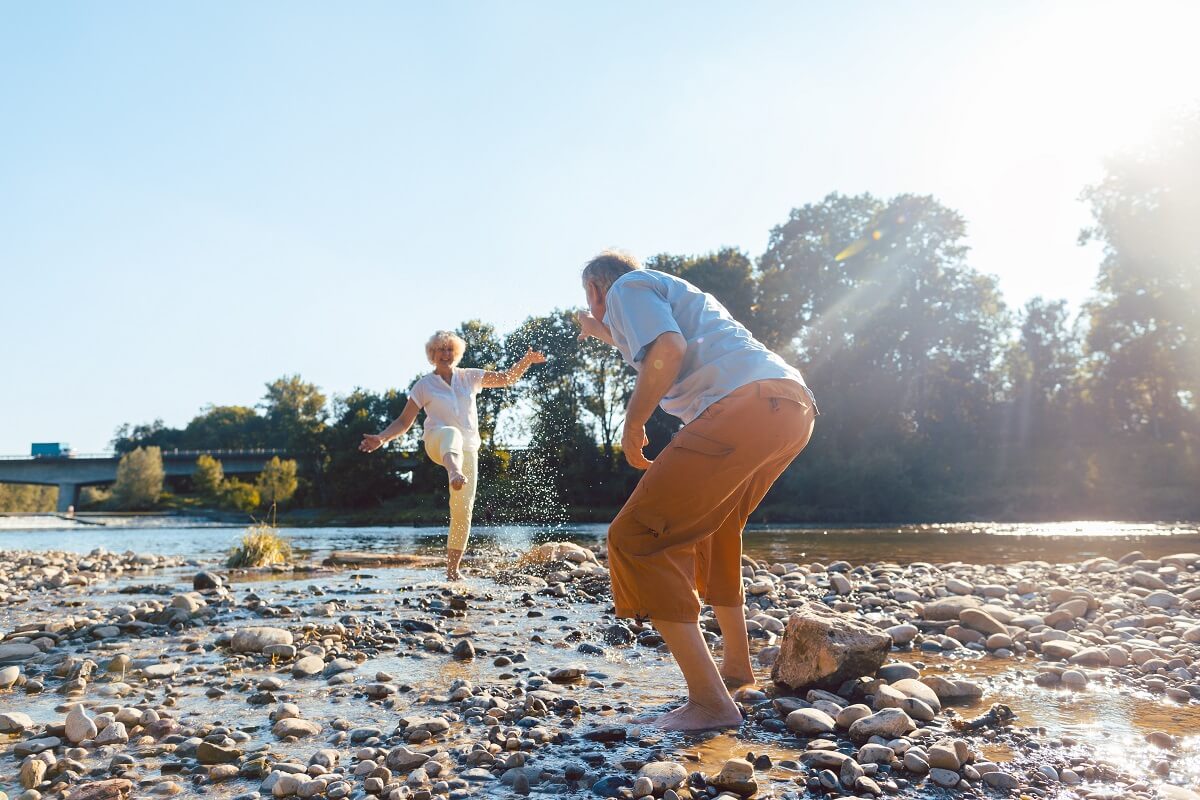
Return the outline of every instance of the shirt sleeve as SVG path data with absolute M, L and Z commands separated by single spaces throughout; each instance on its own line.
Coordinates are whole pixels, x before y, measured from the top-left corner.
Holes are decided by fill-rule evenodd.
M 419 379 L 410 389 L 408 394 L 408 398 L 416 403 L 420 409 L 424 407 L 427 401 L 423 379 Z
M 650 345 L 662 334 L 671 332 L 683 334 L 674 317 L 670 305 L 651 281 L 636 276 L 624 280 L 612 287 L 607 297 L 606 321 L 610 328 L 614 327 L 627 344 L 633 363 L 640 363 Z
M 461 371 L 466 379 L 471 390 L 471 394 L 478 394 L 482 388 L 483 379 L 486 372 L 485 370 L 476 368 L 468 368 Z

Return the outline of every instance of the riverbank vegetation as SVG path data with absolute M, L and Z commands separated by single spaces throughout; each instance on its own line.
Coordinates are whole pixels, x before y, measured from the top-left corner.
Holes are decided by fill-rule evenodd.
M 972 267 L 963 217 L 931 196 L 831 195 L 793 210 L 756 258 L 731 248 L 701 255 L 659 254 L 647 266 L 680 275 L 715 295 L 764 342 L 803 370 L 823 410 L 811 447 L 783 476 L 758 513 L 771 521 L 890 521 L 1084 518 L 1175 519 L 1200 517 L 1200 242 L 1189 230 L 1200 213 L 1200 115 L 1177 119 L 1147 150 L 1109 161 L 1104 179 L 1083 193 L 1094 218 L 1080 240 L 1099 244 L 1102 255 L 1092 297 L 1078 310 L 1055 298 L 1036 297 L 1018 309 L 1007 306 L 994 277 Z M 619 454 L 621 413 L 634 379 L 614 351 L 592 341 L 579 343 L 569 308 L 530 318 L 506 334 L 485 321 L 469 320 L 457 327 L 469 346 L 462 366 L 497 367 L 534 345 L 551 358 L 513 388 L 481 394 L 480 521 L 552 521 L 618 507 L 639 478 Z M 181 429 L 155 422 L 119 428 L 113 446 L 124 454 L 143 448 L 277 448 L 296 461 L 291 475 L 240 485 L 200 464 L 191 479 L 167 479 L 167 491 L 227 507 L 258 507 L 269 498 L 296 511 L 403 516 L 406 510 L 430 508 L 445 517 L 445 474 L 421 454 L 416 432 L 369 457 L 356 451 L 363 433 L 380 431 L 405 406 L 407 386 L 330 397 L 294 374 L 272 381 L 258 407 L 209 405 Z M 678 422 L 660 413 L 650 423 L 651 454 L 666 445 Z

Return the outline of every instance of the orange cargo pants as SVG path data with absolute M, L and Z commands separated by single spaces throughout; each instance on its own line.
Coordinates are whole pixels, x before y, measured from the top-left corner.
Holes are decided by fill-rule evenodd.
M 608 529 L 608 554 L 616 616 L 693 623 L 699 618 L 700 597 L 713 606 L 737 606 L 745 602 L 741 574 L 741 536 L 748 518 L 786 467 L 808 445 L 817 411 L 807 390 L 795 380 L 766 380 L 745 385 L 711 406 L 674 436 L 669 445 L 658 455 Z

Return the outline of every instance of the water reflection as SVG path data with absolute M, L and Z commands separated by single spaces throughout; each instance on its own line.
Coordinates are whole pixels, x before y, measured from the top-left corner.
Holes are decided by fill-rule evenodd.
M 1004 564 L 1037 559 L 1053 563 L 1076 562 L 1099 556 L 1117 558 L 1136 548 L 1151 558 L 1200 549 L 1200 526 L 1193 524 L 1140 524 L 1109 522 L 1074 522 L 1046 524 L 978 523 L 894 526 L 753 526 L 746 531 L 744 549 L 750 556 L 775 562 L 802 562 L 846 560 L 856 564 L 884 560 L 906 563 L 916 561 Z M 114 551 L 131 550 L 207 560 L 221 558 L 241 540 L 243 528 L 206 525 L 201 527 L 164 526 L 158 518 L 152 526 L 125 519 L 121 525 L 81 525 L 52 531 L 0 527 L 0 549 L 53 549 L 87 552 L 99 546 Z M 437 527 L 324 527 L 283 529 L 296 551 L 318 559 L 333 550 L 358 550 L 436 555 L 444 552 L 446 529 Z M 566 538 L 586 545 L 604 540 L 606 528 L 604 524 L 574 524 L 552 527 L 529 525 L 476 526 L 472 532 L 471 555 L 484 561 L 522 551 L 541 541 Z M 12 526 L 27 518 L 0 518 L 0 523 Z

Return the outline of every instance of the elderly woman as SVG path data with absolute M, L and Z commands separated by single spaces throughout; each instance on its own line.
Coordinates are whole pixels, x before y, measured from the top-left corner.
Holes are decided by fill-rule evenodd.
M 426 411 L 423 439 L 426 452 L 433 461 L 446 469 L 450 490 L 450 524 L 447 548 L 447 579 L 459 579 L 459 567 L 469 536 L 475 493 L 480 440 L 475 398 L 482 388 L 500 388 L 514 385 L 531 365 L 546 361 L 542 353 L 530 349 L 516 364 L 503 372 L 457 367 L 465 352 L 466 342 L 450 331 L 437 331 L 426 344 L 426 356 L 435 369 L 417 381 L 410 389 L 407 404 L 399 417 L 378 434 L 364 434 L 359 450 L 368 453 L 403 435 L 412 427 L 420 410 Z

